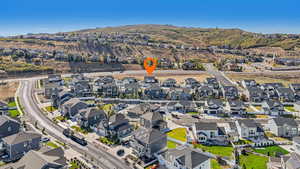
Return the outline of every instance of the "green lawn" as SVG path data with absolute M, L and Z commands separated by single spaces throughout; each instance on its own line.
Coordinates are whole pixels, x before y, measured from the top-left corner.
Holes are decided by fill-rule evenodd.
M 284 110 L 285 109 L 288 111 L 293 112 L 297 112 L 294 107 L 295 106 L 284 106 Z
M 174 149 L 178 146 L 177 145 L 176 143 L 171 141 L 167 141 L 167 148 L 170 149 Z
M 196 112 L 189 112 L 186 114 L 194 115 L 198 115 L 200 113 Z
M 83 134 L 88 134 L 88 131 L 78 126 L 72 126 L 71 128 L 75 130 L 77 132 L 79 132 Z
M 48 106 L 44 108 L 49 112 L 52 112 L 58 109 L 54 108 L 56 107 L 51 106 Z
M 107 145 L 113 145 L 117 143 L 112 140 L 106 137 L 100 137 L 98 140 L 102 143 L 106 144 Z
M 240 141 L 234 143 L 235 145 L 239 145 L 250 144 L 252 143 L 252 141 L 243 139 L 238 140 Z
M 78 164 L 75 162 L 71 162 L 70 165 L 71 163 L 71 167 L 68 169 L 79 169 L 80 168 Z
M 45 144 L 48 146 L 53 148 L 57 148 L 60 147 L 56 144 L 50 141 L 49 141 Z
M 10 117 L 16 117 L 20 115 L 20 112 L 17 110 L 9 110 L 8 112 Z
M 248 156 L 242 155 L 240 157 L 240 165 L 242 168 L 244 164 L 246 167 L 246 169 L 267 169 L 267 167 L 268 157 L 266 157 L 255 155 L 250 153 L 250 154 L 246 155 Z
M 231 157 L 233 153 L 233 147 L 229 146 L 206 146 L 201 144 L 197 144 L 193 146 L 196 148 L 198 148 L 211 153 L 215 155 L 226 157 Z
M 270 147 L 260 148 L 254 149 L 255 152 L 260 153 L 266 155 L 268 155 L 268 152 L 271 154 L 269 155 L 274 157 L 276 154 L 276 152 L 279 152 L 283 154 L 287 154 L 290 153 L 286 150 L 278 146 L 268 146 Z
M 222 169 L 221 165 L 216 161 L 218 160 L 212 159 L 211 162 L 211 169 Z
M 8 103 L 8 107 L 16 107 L 16 103 L 17 102 L 13 101 Z
M 180 141 L 186 142 L 187 140 L 187 133 L 185 128 L 178 128 L 174 129 L 171 131 L 167 133 L 167 136 Z

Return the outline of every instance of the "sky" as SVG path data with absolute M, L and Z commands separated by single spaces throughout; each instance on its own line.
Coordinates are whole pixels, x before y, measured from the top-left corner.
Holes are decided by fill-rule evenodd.
M 248 31 L 260 33 L 300 33 L 300 0 L 1 0 L 0 11 L 0 36 L 5 36 L 32 33 L 49 33 L 62 32 L 90 28 L 139 24 L 169 24 L 177 26 L 212 28 L 239 28 Z

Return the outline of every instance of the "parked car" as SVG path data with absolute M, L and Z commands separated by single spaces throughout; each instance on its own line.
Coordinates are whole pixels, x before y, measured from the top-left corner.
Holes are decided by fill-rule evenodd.
M 42 137 L 44 138 L 41 138 L 40 142 L 44 143 L 49 141 L 51 140 L 47 137 Z

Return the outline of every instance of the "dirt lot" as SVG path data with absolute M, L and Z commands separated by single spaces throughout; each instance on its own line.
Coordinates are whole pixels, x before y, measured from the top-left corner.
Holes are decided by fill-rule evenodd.
M 202 82 L 208 77 L 212 77 L 209 74 L 205 73 L 200 73 L 202 74 L 192 75 L 172 75 L 168 74 L 164 75 L 163 74 L 156 76 L 157 79 L 161 81 L 163 81 L 168 78 L 172 78 L 176 79 L 178 83 L 182 83 L 187 78 L 194 78 L 201 82 Z M 144 75 L 140 74 L 136 75 L 132 75 L 131 77 L 134 77 L 140 80 L 143 80 L 144 79 Z M 125 77 L 128 77 L 128 75 L 115 75 L 114 77 L 118 79 L 121 79 Z
M 251 74 L 243 73 L 226 73 L 227 76 L 234 81 L 240 81 L 244 79 L 253 79 L 257 81 L 255 82 L 262 83 L 272 83 L 276 82 L 283 83 L 286 87 L 291 83 L 300 83 L 300 73 L 296 72 L 289 72 L 279 73 L 273 72 L 271 73 L 255 73 Z
M 0 100 L 5 100 L 11 97 L 14 97 L 16 91 L 18 87 L 19 82 L 11 82 L 4 84 L 5 83 L 1 84 L 0 85 Z

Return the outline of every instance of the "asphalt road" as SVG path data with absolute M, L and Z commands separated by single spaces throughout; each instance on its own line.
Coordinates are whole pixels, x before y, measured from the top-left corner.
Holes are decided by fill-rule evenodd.
M 212 75 L 219 81 L 223 84 L 229 86 L 235 86 L 235 84 L 234 84 L 229 80 L 226 77 L 223 72 L 217 70 L 213 65 L 214 64 L 209 63 L 207 64 L 205 64 L 206 71 L 210 74 Z
M 38 106 L 36 100 L 34 96 L 34 92 L 36 81 L 34 80 L 30 80 L 26 81 L 22 81 L 21 86 L 19 90 L 19 94 L 20 104 L 24 107 L 25 115 L 29 118 L 31 122 L 37 121 L 39 126 L 44 127 L 47 133 L 62 142 L 66 144 L 77 152 L 81 152 L 81 154 L 85 154 L 92 157 L 95 165 L 100 167 L 103 169 L 131 169 L 125 163 L 116 157 L 107 152 L 103 149 L 94 145 L 94 144 L 89 142 L 87 146 L 84 147 L 74 142 L 62 134 L 63 128 L 62 128 L 54 123 L 45 116 Z

